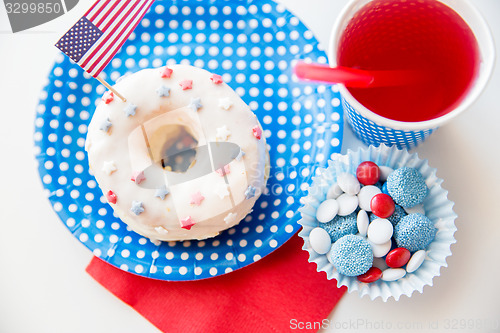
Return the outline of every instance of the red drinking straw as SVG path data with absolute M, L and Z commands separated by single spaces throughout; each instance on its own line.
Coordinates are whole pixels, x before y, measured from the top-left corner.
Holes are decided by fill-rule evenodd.
M 424 82 L 426 77 L 425 71 L 407 70 L 382 70 L 378 71 L 357 69 L 339 66 L 334 68 L 327 65 L 298 62 L 294 69 L 296 74 L 299 79 L 334 83 L 341 83 L 348 87 L 359 88 L 368 88 L 407 85 L 418 84 Z

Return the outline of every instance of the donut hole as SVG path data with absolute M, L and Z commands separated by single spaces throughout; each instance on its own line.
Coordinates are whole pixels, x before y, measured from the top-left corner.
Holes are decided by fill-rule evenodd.
M 154 144 L 150 145 L 151 150 L 156 161 L 159 161 L 164 170 L 180 173 L 183 173 L 193 166 L 196 159 L 198 140 L 190 131 L 188 127 L 176 124 L 171 124 L 160 127 L 153 135 Z

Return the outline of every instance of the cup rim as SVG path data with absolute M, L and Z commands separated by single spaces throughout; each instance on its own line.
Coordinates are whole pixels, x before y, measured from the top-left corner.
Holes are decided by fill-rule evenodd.
M 467 97 L 453 110 L 439 117 L 424 121 L 412 122 L 407 122 L 395 120 L 383 117 L 370 110 L 357 101 L 343 84 L 338 84 L 341 95 L 354 109 L 364 117 L 372 121 L 378 125 L 398 130 L 415 131 L 433 129 L 438 127 L 448 122 L 469 108 L 478 98 L 484 90 L 492 75 L 495 64 L 495 47 L 493 37 L 490 29 L 486 21 L 479 11 L 468 1 L 463 1 L 463 4 L 471 14 L 477 20 L 478 30 L 482 31 L 485 42 L 483 47 L 479 46 L 486 51 L 482 55 L 482 62 L 485 66 L 477 77 L 474 87 L 467 93 Z M 331 30 L 328 48 L 328 62 L 331 68 L 337 65 L 336 57 L 337 53 L 337 40 L 340 36 L 343 21 L 347 14 L 355 9 L 354 7 L 358 6 L 360 0 L 350 0 L 344 7 L 339 14 Z M 446 4 L 443 0 L 436 0 Z

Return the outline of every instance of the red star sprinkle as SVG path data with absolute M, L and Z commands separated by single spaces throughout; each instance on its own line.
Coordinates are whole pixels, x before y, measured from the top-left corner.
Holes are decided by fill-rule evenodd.
M 109 203 L 114 204 L 116 204 L 117 200 L 117 196 L 116 195 L 113 191 L 109 190 L 106 194 L 107 195 L 105 195 Z
M 165 67 L 161 70 L 160 74 L 162 78 L 170 78 L 173 71 L 173 70 L 167 67 Z
M 195 205 L 199 206 L 201 203 L 205 198 L 205 197 L 198 191 L 191 195 L 191 199 L 190 203 L 191 205 Z
M 146 178 L 143 171 L 133 172 L 131 179 L 133 181 L 138 185 L 143 182 Z
M 256 126 L 252 128 L 252 132 L 254 137 L 259 140 L 260 140 L 262 135 L 262 131 L 259 126 L 256 125 Z
M 179 84 L 182 88 L 182 90 L 192 89 L 192 85 L 193 81 L 191 80 L 184 80 L 180 82 L 179 83 Z
M 223 83 L 222 76 L 216 74 L 212 74 L 212 77 L 211 75 L 210 80 L 212 80 L 214 84 L 219 84 Z
M 222 168 L 220 168 L 215 171 L 222 177 L 230 173 L 230 169 L 229 165 L 226 165 Z
M 182 228 L 189 230 L 191 229 L 193 225 L 196 225 L 191 217 L 192 216 L 188 216 L 180 220 L 181 229 Z
M 110 103 L 114 100 L 114 96 L 113 92 L 109 91 L 108 91 L 102 96 L 102 100 L 106 103 L 104 104 L 108 104 Z

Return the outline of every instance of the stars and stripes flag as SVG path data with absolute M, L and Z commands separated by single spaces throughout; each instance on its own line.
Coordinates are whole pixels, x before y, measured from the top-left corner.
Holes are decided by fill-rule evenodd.
M 142 18 L 154 2 L 154 0 L 97 0 L 85 14 L 56 44 L 57 47 L 91 75 L 96 78 L 111 60 L 138 24 Z

